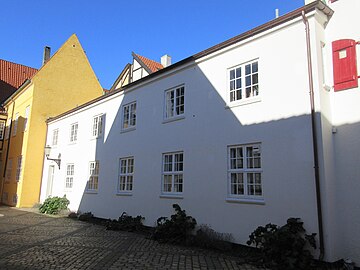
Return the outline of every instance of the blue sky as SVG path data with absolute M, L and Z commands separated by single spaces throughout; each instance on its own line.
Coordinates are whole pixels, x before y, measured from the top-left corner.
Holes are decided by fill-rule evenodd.
M 171 1 L 167 0 L 151 1 L 139 0 L 135 1 L 107 0 L 63 0 L 59 1 L 43 0 L 0 0 L 0 58 L 36 68 L 41 66 L 44 46 L 50 46 L 53 54 L 72 34 L 76 33 L 102 86 L 109 89 L 125 65 L 132 60 L 131 55 L 132 51 L 159 62 L 162 55 L 167 54 L 171 56 L 174 63 L 243 32 L 269 21 L 275 17 L 275 9 L 279 8 L 280 16 L 304 5 L 304 0 L 239 0 L 229 1 L 197 0 Z

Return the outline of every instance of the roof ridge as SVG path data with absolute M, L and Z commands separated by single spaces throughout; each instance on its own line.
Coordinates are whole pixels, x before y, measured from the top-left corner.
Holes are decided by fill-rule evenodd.
M 37 70 L 38 70 L 38 68 L 34 68 L 23 64 L 15 63 L 15 62 L 3 59 L 0 59 L 0 61 L 2 61 L 10 63 L 16 65 L 21 66 L 32 69 Z

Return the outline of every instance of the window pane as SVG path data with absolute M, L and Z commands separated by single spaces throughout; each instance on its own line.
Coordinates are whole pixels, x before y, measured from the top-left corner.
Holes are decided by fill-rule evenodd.
M 230 70 L 230 78 L 231 80 L 235 78 L 235 70 L 233 69 L 234 70 Z
M 172 176 L 170 175 L 164 175 L 164 182 L 163 191 L 166 192 L 171 192 L 172 182 Z
M 251 73 L 251 65 L 249 64 L 248 63 L 245 67 L 245 75 L 247 75 Z
M 241 67 L 240 67 L 236 69 L 236 78 L 242 77 L 241 76 Z
M 258 62 L 254 62 L 253 64 L 252 62 L 252 71 L 253 73 L 258 72 Z
M 175 175 L 174 178 L 174 192 L 182 192 L 183 190 L 183 180 L 182 175 Z

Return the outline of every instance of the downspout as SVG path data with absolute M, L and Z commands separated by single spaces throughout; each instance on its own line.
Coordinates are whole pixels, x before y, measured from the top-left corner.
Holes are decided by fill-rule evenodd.
M 40 183 L 40 190 L 38 198 L 38 202 L 40 202 L 41 196 L 41 192 L 43 177 L 45 161 L 45 155 L 43 156 L 42 169 Z M 46 130 L 45 143 L 43 148 L 44 150 L 47 144 L 48 130 L 48 123 L 46 119 Z
M 14 114 L 15 102 L 16 101 L 12 100 L 13 104 L 11 119 L 10 125 L 9 126 L 8 141 L 6 153 L 4 166 L 3 179 L 1 189 L 1 198 L 0 202 L 2 202 L 3 192 L 4 188 L 5 178 L 6 171 L 8 159 L 10 147 L 11 135 L 12 123 Z M 7 133 L 5 130 L 5 134 Z
M 311 50 L 310 41 L 310 32 L 309 23 L 305 15 L 305 11 L 302 11 L 302 15 L 303 21 L 305 25 L 306 39 L 307 51 L 308 73 L 309 85 L 310 93 L 311 117 L 312 130 L 313 152 L 314 164 L 315 178 L 316 192 L 317 206 L 318 222 L 319 230 L 319 237 L 320 251 L 319 260 L 323 260 L 324 256 L 324 235 L 323 230 L 322 209 L 321 202 L 320 179 L 319 169 L 318 146 L 317 141 L 316 122 L 316 118 L 314 100 L 314 92 L 312 70 Z

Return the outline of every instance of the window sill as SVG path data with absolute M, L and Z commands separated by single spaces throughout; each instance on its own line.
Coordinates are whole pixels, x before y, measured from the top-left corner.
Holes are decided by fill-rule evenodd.
M 119 132 L 121 133 L 126 133 L 131 131 L 136 130 L 136 127 L 128 127 L 130 128 L 123 129 Z
M 132 196 L 133 195 L 132 192 L 117 192 L 116 195 L 119 196 Z
M 180 120 L 185 119 L 185 115 L 180 115 L 178 116 L 173 117 L 165 119 L 164 119 L 162 123 L 164 124 L 167 123 L 176 121 Z
M 228 197 L 227 199 L 226 197 L 226 202 L 231 203 L 235 203 L 250 204 L 265 205 L 265 203 L 264 199 L 260 199 L 244 198 L 236 198 Z
M 261 102 L 261 97 L 257 96 L 255 97 L 249 98 L 243 99 L 245 100 L 234 101 L 230 103 L 226 104 L 225 108 L 228 109 L 234 107 L 242 106 L 245 105 L 254 103 Z
M 97 140 L 102 138 L 102 135 L 98 136 L 93 136 L 92 135 L 91 140 Z
M 87 190 L 86 189 L 85 194 L 98 194 L 98 191 L 96 190 Z
M 75 142 L 71 142 L 67 143 L 70 145 L 74 145 L 78 142 L 76 141 Z
M 161 193 L 160 198 L 175 199 L 183 199 L 183 196 L 179 194 L 162 194 Z

